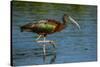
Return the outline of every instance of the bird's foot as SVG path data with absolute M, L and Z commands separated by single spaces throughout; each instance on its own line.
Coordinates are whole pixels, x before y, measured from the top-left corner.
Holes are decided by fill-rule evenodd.
M 46 41 L 42 40 L 38 40 L 35 42 L 39 43 L 43 43 L 47 45 L 52 45 L 54 49 L 55 47 L 56 49 L 56 45 L 54 41 L 52 40 L 44 40 Z
M 37 43 L 53 43 L 55 41 L 48 40 L 44 40 L 46 41 L 42 40 L 36 40 Z

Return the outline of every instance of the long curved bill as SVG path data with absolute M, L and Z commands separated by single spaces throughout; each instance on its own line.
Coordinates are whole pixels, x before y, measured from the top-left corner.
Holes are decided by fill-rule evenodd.
M 74 23 L 78 28 L 80 31 L 80 26 L 71 16 L 67 17 L 73 22 L 71 23 Z

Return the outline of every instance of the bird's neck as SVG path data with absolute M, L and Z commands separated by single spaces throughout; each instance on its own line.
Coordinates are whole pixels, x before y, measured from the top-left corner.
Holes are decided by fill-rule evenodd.
M 63 25 L 66 25 L 67 23 L 67 17 L 65 16 L 63 16 Z

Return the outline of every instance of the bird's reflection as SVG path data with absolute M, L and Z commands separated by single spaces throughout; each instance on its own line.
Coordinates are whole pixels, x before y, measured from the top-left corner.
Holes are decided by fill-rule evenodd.
M 35 53 L 34 53 L 36 57 L 41 57 L 42 60 L 43 58 L 43 64 L 50 64 L 55 63 L 56 57 L 56 46 L 54 49 L 54 46 L 50 46 L 53 44 L 48 44 L 50 45 L 46 44 L 48 45 L 44 44 L 46 45 L 45 52 L 46 50 L 45 55 L 43 51 L 43 46 L 42 48 L 43 45 L 40 44 L 40 45 L 41 48 L 38 48 L 34 49 Z M 39 44 L 38 44 L 38 45 L 39 45 Z
M 52 52 L 49 53 L 51 54 L 47 53 L 47 55 L 43 55 L 43 63 L 46 64 L 50 64 L 55 63 L 56 55 L 56 51 Z
M 56 55 L 56 51 L 53 55 L 53 57 L 51 59 L 50 64 L 55 63 Z

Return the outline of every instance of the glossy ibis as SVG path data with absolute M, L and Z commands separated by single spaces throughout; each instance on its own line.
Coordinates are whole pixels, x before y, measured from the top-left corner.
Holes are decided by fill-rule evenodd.
M 50 41 L 45 39 L 48 34 L 52 34 L 56 32 L 58 32 L 62 30 L 66 27 L 67 27 L 68 20 L 69 18 L 72 22 L 73 23 L 80 29 L 80 27 L 78 23 L 70 16 L 69 16 L 66 14 L 64 14 L 62 18 L 63 23 L 61 23 L 58 21 L 51 19 L 41 20 L 34 23 L 29 23 L 22 26 L 21 27 L 21 31 L 33 32 L 38 34 L 39 35 L 37 39 L 35 40 L 38 42 L 43 42 L 43 43 L 47 42 L 53 44 L 53 47 L 55 47 L 55 45 L 53 41 Z M 44 37 L 44 40 L 42 41 L 38 40 L 42 37 Z M 42 46 L 44 46 L 43 50 L 45 55 L 45 44 Z

